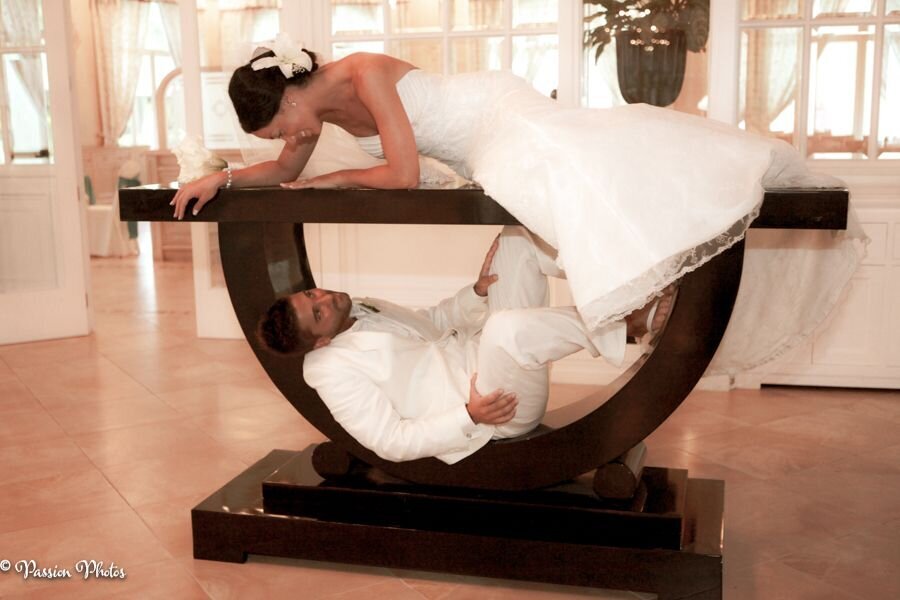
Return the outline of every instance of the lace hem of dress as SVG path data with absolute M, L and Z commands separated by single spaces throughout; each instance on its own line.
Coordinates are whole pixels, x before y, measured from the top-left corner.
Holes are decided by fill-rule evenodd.
M 685 251 L 676 254 L 661 262 L 631 281 L 619 287 L 615 290 L 580 307 L 579 311 L 589 330 L 596 332 L 608 324 L 618 321 L 661 295 L 664 289 L 687 274 L 699 268 L 743 239 L 750 224 L 760 213 L 761 199 L 755 209 L 708 241 Z

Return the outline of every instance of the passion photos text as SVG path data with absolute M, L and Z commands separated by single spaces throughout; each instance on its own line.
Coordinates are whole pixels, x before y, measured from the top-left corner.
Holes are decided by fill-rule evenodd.
M 90 560 L 80 560 L 75 563 L 73 568 L 76 578 L 89 579 L 126 579 L 126 573 L 124 569 L 112 562 L 107 565 L 104 561 Z M 15 572 L 21 574 L 23 579 L 35 578 L 50 579 L 66 579 L 73 578 L 73 572 L 68 568 L 62 568 L 56 565 L 52 567 L 45 567 L 40 565 L 34 560 L 20 560 L 15 563 Z

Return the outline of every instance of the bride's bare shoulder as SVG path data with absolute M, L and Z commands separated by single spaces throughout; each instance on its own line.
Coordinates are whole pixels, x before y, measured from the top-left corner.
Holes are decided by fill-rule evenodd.
M 377 74 L 382 76 L 386 75 L 388 79 L 398 79 L 408 71 L 415 68 L 412 64 L 383 54 L 363 52 L 358 52 L 349 55 L 337 61 L 352 74 L 354 78 L 365 77 Z

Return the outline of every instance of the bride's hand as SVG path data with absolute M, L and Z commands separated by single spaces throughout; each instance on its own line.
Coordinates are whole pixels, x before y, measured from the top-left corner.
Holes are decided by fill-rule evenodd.
M 180 186 L 170 205 L 174 205 L 174 217 L 179 220 L 183 219 L 187 206 L 191 199 L 196 198 L 197 200 L 192 212 L 196 216 L 205 204 L 213 199 L 224 182 L 223 179 L 225 176 L 224 172 L 217 172 Z

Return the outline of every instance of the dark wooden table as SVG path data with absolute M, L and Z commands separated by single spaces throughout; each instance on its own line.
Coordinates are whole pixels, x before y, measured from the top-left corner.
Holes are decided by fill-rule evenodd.
M 258 318 L 277 297 L 315 286 L 304 244 L 302 223 L 460 224 L 515 225 L 516 219 L 479 189 L 386 191 L 380 190 L 287 190 L 279 188 L 226 189 L 197 216 L 185 220 L 219 222 L 220 248 L 227 287 L 245 336 L 270 377 L 298 411 L 333 442 L 320 446 L 318 456 L 331 455 L 328 462 L 367 465 L 364 478 L 324 479 L 311 467 L 315 452 L 273 452 L 193 509 L 195 557 L 239 562 L 256 553 L 655 592 L 662 598 L 721 598 L 723 482 L 692 479 L 672 468 L 640 473 L 645 496 L 640 506 L 612 507 L 568 484 L 634 449 L 678 407 L 704 373 L 724 333 L 740 283 L 743 255 L 743 241 L 680 280 L 678 299 L 654 347 L 610 385 L 569 406 L 548 413 L 541 428 L 521 438 L 494 442 L 452 467 L 432 458 L 396 464 L 379 458 L 346 433 L 300 376 L 302 357 L 275 356 L 260 346 L 253 335 Z M 754 227 L 808 229 L 845 229 L 849 192 L 838 188 L 768 190 Z M 120 190 L 121 220 L 172 221 L 174 188 L 150 186 Z M 498 502 L 503 510 L 530 516 L 523 520 L 572 519 L 562 535 L 525 522 L 520 529 L 492 517 Z M 465 510 L 484 530 L 444 526 L 446 514 Z M 676 529 L 657 528 L 660 519 L 674 519 Z M 401 507 L 417 506 L 415 519 Z M 589 529 L 589 524 L 603 522 L 603 531 Z M 379 507 L 376 516 L 358 506 Z

